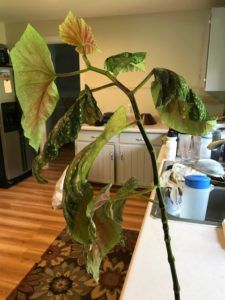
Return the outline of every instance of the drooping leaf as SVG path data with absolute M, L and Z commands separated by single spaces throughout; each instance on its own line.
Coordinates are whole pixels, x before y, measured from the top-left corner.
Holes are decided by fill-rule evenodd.
M 93 190 L 87 179 L 88 173 L 96 157 L 104 145 L 116 134 L 123 130 L 126 126 L 126 113 L 124 107 L 120 107 L 110 119 L 105 128 L 104 132 L 92 143 L 78 153 L 70 165 L 68 169 L 64 183 L 64 188 L 63 205 L 64 215 L 73 239 L 85 245 L 88 265 L 87 268 L 94 276 L 97 279 L 99 275 L 99 265 L 105 254 L 120 238 L 120 227 L 118 223 L 113 220 L 110 210 L 108 193 L 110 188 L 110 185 L 103 189 L 98 196 L 93 196 Z M 104 215 L 104 223 L 102 218 Z
M 12 50 L 10 54 L 14 70 L 16 91 L 23 113 L 22 120 L 22 124 L 25 135 L 29 140 L 30 145 L 36 150 L 39 148 L 41 140 L 42 129 L 46 121 L 52 113 L 58 100 L 58 93 L 57 88 L 54 82 L 55 77 L 55 73 L 51 57 L 51 55 L 45 42 L 36 30 L 30 25 L 28 25 L 21 38 Z
M 151 89 L 154 103 L 162 120 L 166 123 L 168 127 L 172 128 L 180 132 L 195 135 L 205 135 L 216 125 L 216 119 L 209 116 L 204 104 L 201 100 L 189 87 L 183 77 L 178 75 L 172 71 L 165 69 L 159 68 L 153 70 L 156 81 L 152 82 Z
M 125 203 L 128 197 L 134 192 L 135 188 L 137 188 L 137 180 L 135 177 L 131 177 L 117 192 L 115 196 L 113 197 L 112 206 L 112 210 L 113 216 L 115 221 L 121 223 L 122 221 L 122 214 Z
M 93 196 L 92 201 L 88 204 L 87 209 L 87 215 L 91 217 L 93 216 L 94 211 L 100 208 L 106 201 L 110 200 L 110 190 L 112 185 L 111 183 L 103 187 L 97 195 Z
M 120 107 L 114 114 L 110 119 L 110 120 L 105 127 L 105 129 L 101 135 L 92 143 L 78 153 L 72 162 L 69 167 L 65 178 L 64 187 L 65 194 L 64 192 L 63 206 L 65 217 L 67 221 L 72 235 L 74 239 L 82 243 L 86 244 L 90 242 L 90 238 L 88 232 L 88 228 L 83 225 L 87 223 L 86 208 L 88 204 L 91 199 L 84 199 L 84 186 L 86 189 L 87 180 L 87 176 L 90 169 L 95 159 L 102 148 L 114 135 L 118 133 L 126 127 L 126 115 L 124 107 Z M 85 211 L 82 217 L 79 215 L 82 208 L 84 203 Z M 83 234 L 83 230 L 85 230 L 85 234 Z
M 124 52 L 117 55 L 107 58 L 104 64 L 104 68 L 115 76 L 122 72 L 137 71 L 145 71 L 145 61 L 146 53 L 144 52 L 128 53 L 130 52 Z
M 90 54 L 97 50 L 98 50 L 95 43 L 93 34 L 92 33 L 91 27 L 87 25 L 83 19 L 75 17 L 71 11 L 70 11 L 67 16 L 63 23 L 59 26 L 59 31 L 61 39 L 68 44 L 76 46 L 75 50 L 80 53 L 83 54 Z
M 92 207 L 93 209 L 88 209 L 89 213 L 92 212 L 90 215 L 94 216 L 92 220 L 95 231 L 94 230 L 95 235 L 93 237 L 91 247 L 85 247 L 87 266 L 87 271 L 93 275 L 94 279 L 98 280 L 99 274 L 99 268 L 102 260 L 113 247 L 121 241 L 122 227 L 122 215 L 124 206 L 126 201 L 130 194 L 134 193 L 135 189 L 137 185 L 137 180 L 134 178 L 132 178 L 127 181 L 123 187 L 119 189 L 117 193 L 116 192 L 117 199 L 113 197 L 110 199 L 109 189 L 111 185 L 108 185 L 102 189 L 98 195 L 93 198 Z M 120 195 L 122 198 L 118 199 Z
M 44 165 L 51 161 L 55 160 L 58 156 L 60 148 L 67 143 L 72 142 L 76 139 L 83 123 L 88 123 L 86 124 L 92 125 L 98 120 L 102 119 L 102 115 L 93 96 L 91 91 L 87 85 L 86 85 L 84 90 L 80 92 L 80 94 L 73 105 L 70 107 L 63 117 L 62 116 L 49 134 L 43 150 L 38 156 L 34 159 L 32 168 L 33 174 L 40 183 L 45 183 L 48 181 L 42 177 L 41 178 L 40 172 Z
M 92 274 L 95 280 L 98 281 L 99 277 L 99 271 L 100 265 L 102 260 L 107 254 L 116 244 L 120 242 L 121 238 L 122 229 L 120 223 L 116 222 L 110 214 L 110 206 L 108 202 L 105 202 L 100 208 L 95 211 L 93 218 L 93 223 L 95 224 L 96 232 L 96 238 L 92 241 L 91 247 L 85 247 L 86 257 L 86 261 L 87 271 Z

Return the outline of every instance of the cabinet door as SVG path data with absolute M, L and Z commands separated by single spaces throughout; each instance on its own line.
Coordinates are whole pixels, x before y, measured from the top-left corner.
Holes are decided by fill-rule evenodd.
M 106 183 L 113 183 L 113 185 L 115 180 L 114 177 L 114 168 L 115 170 L 114 163 L 114 157 L 115 153 L 114 146 L 113 144 L 106 144 L 101 151 L 97 157 L 89 173 L 88 179 L 93 182 Z M 80 152 L 83 148 L 87 146 L 90 142 L 81 141 L 77 141 L 76 144 L 76 153 Z
M 145 146 L 141 145 L 130 144 L 124 145 L 121 144 L 119 147 L 119 159 L 117 171 L 118 184 L 124 184 L 129 178 L 133 176 L 137 178 L 139 186 L 144 187 L 149 187 L 152 181 L 152 166 L 150 157 L 148 152 Z
M 209 46 L 208 55 L 207 69 L 206 80 L 205 91 L 225 91 L 225 33 L 225 7 L 219 7 L 217 8 L 213 8 L 212 10 L 210 34 Z

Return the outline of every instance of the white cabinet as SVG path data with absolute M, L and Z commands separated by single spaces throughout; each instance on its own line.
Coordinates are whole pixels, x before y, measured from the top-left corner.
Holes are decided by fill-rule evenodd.
M 93 182 L 106 183 L 112 183 L 118 185 L 123 185 L 129 178 L 133 176 L 137 178 L 140 187 L 149 187 L 152 181 L 152 166 L 150 157 L 140 132 L 123 132 L 117 136 L 113 137 L 108 144 L 105 145 L 99 154 L 90 171 L 88 179 Z M 102 130 L 81 130 L 81 131 L 75 144 L 75 153 L 79 152 L 91 142 L 95 140 L 97 136 L 101 135 Z M 162 144 L 162 133 L 148 133 L 148 136 L 152 143 L 156 152 L 157 156 Z
M 225 91 L 225 7 L 219 7 L 217 8 L 213 8 L 211 17 L 210 34 L 208 53 L 207 68 L 206 76 L 205 91 Z
M 141 145 L 130 144 L 124 145 L 120 144 L 119 149 L 120 153 L 119 157 L 117 173 L 117 183 L 122 186 L 131 176 L 138 178 L 138 186 L 150 186 L 152 177 L 152 166 L 149 154 L 145 146 Z
M 103 148 L 100 153 L 97 157 L 89 173 L 88 179 L 91 181 L 95 182 L 106 183 L 110 183 L 114 184 L 115 182 L 115 176 L 114 172 L 115 168 L 114 164 L 115 158 L 115 154 L 114 145 L 112 144 L 108 144 L 103 147 Z M 76 144 L 76 153 L 80 152 L 80 151 L 90 143 L 90 141 L 77 141 Z
M 119 139 L 119 156 L 117 160 L 117 184 L 122 185 L 132 176 L 136 177 L 138 181 L 138 185 L 141 187 L 149 187 L 152 182 L 153 175 L 151 159 L 145 144 L 142 137 L 140 133 L 121 133 Z M 148 134 L 148 138 L 149 138 L 153 145 L 157 156 L 162 143 L 162 134 Z

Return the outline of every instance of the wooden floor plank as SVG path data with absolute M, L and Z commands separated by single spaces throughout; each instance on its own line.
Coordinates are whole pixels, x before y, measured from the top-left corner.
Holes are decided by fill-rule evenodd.
M 63 149 L 62 153 L 58 159 L 50 165 L 48 169 L 43 170 L 43 175 L 49 180 L 48 184 L 41 185 L 37 183 L 33 177 L 28 178 L 8 189 L 0 189 L 0 300 L 5 299 L 12 290 L 21 280 L 65 226 L 65 222 L 62 211 L 52 209 L 51 200 L 56 182 L 66 166 L 73 156 L 73 146 L 69 145 Z M 139 230 L 142 222 L 143 217 L 146 207 L 146 203 L 136 199 L 129 199 L 124 210 L 124 218 L 123 227 L 128 229 Z

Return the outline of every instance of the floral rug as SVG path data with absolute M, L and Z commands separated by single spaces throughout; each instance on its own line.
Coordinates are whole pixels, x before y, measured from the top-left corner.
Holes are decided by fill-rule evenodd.
M 118 245 L 109 253 L 102 263 L 100 273 L 99 283 L 96 283 L 86 271 L 84 261 L 82 247 L 81 245 L 72 241 L 66 229 L 65 228 L 62 232 L 50 246 L 42 256 L 40 260 L 33 267 L 12 293 L 7 298 L 7 300 L 25 300 L 29 299 L 50 300 L 88 300 L 92 299 L 105 300 L 115 300 L 119 298 L 124 281 L 139 232 L 124 230 L 123 233 L 125 243 L 124 246 Z

